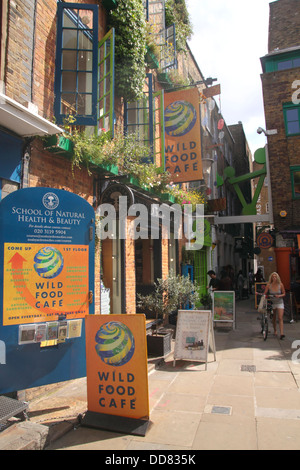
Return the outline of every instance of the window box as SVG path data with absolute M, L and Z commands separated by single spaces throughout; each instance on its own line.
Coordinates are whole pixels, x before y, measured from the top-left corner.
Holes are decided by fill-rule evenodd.
M 159 82 L 164 89 L 168 89 L 173 87 L 173 83 L 170 78 L 168 74 L 169 73 L 163 72 L 159 73 L 158 72 L 157 78 Z
M 103 174 L 109 174 L 118 175 L 118 168 L 116 165 L 112 164 L 103 163 L 99 164 L 100 163 L 94 164 L 96 163 L 91 162 L 91 167 L 97 172 Z
M 61 155 L 66 156 L 70 158 L 73 156 L 73 152 L 74 146 L 73 142 L 69 139 L 68 138 L 61 135 L 53 135 L 48 137 L 47 137 L 44 142 L 44 149 L 52 153 Z
M 159 195 L 159 196 L 162 201 L 167 201 L 173 203 L 175 203 L 175 197 L 172 195 L 168 193 L 163 193 Z
M 150 69 L 158 69 L 159 67 L 159 61 L 155 54 L 154 53 L 151 49 L 147 47 L 146 57 L 146 61 Z

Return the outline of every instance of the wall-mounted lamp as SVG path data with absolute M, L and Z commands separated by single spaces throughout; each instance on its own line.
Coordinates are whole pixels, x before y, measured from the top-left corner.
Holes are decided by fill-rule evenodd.
M 277 129 L 265 130 L 261 127 L 258 127 L 257 132 L 259 134 L 260 134 L 264 133 L 265 135 L 266 136 L 275 135 L 279 132 L 278 131 Z

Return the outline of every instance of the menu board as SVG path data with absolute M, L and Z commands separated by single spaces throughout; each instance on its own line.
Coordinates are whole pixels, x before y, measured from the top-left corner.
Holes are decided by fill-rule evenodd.
M 215 354 L 215 345 L 213 332 L 211 311 L 205 310 L 179 310 L 178 313 L 174 354 L 174 366 L 176 360 L 179 359 L 194 361 L 205 362 L 207 367 L 208 351 L 210 344 Z

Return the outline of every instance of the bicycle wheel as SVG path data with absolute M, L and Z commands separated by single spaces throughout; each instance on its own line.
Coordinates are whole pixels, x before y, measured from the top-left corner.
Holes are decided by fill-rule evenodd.
M 264 341 L 266 341 L 268 334 L 268 321 L 269 320 L 265 319 L 263 327 L 263 331 L 262 332 Z

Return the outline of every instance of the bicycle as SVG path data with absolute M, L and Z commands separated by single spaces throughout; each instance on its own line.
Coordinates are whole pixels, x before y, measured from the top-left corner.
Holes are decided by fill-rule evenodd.
M 267 340 L 269 328 L 268 318 L 269 316 L 271 321 L 274 315 L 273 310 L 273 304 L 271 300 L 270 299 L 271 297 L 275 297 L 275 295 L 273 295 L 269 294 L 266 300 L 267 304 L 261 315 L 261 332 L 263 336 L 264 341 L 266 341 Z

